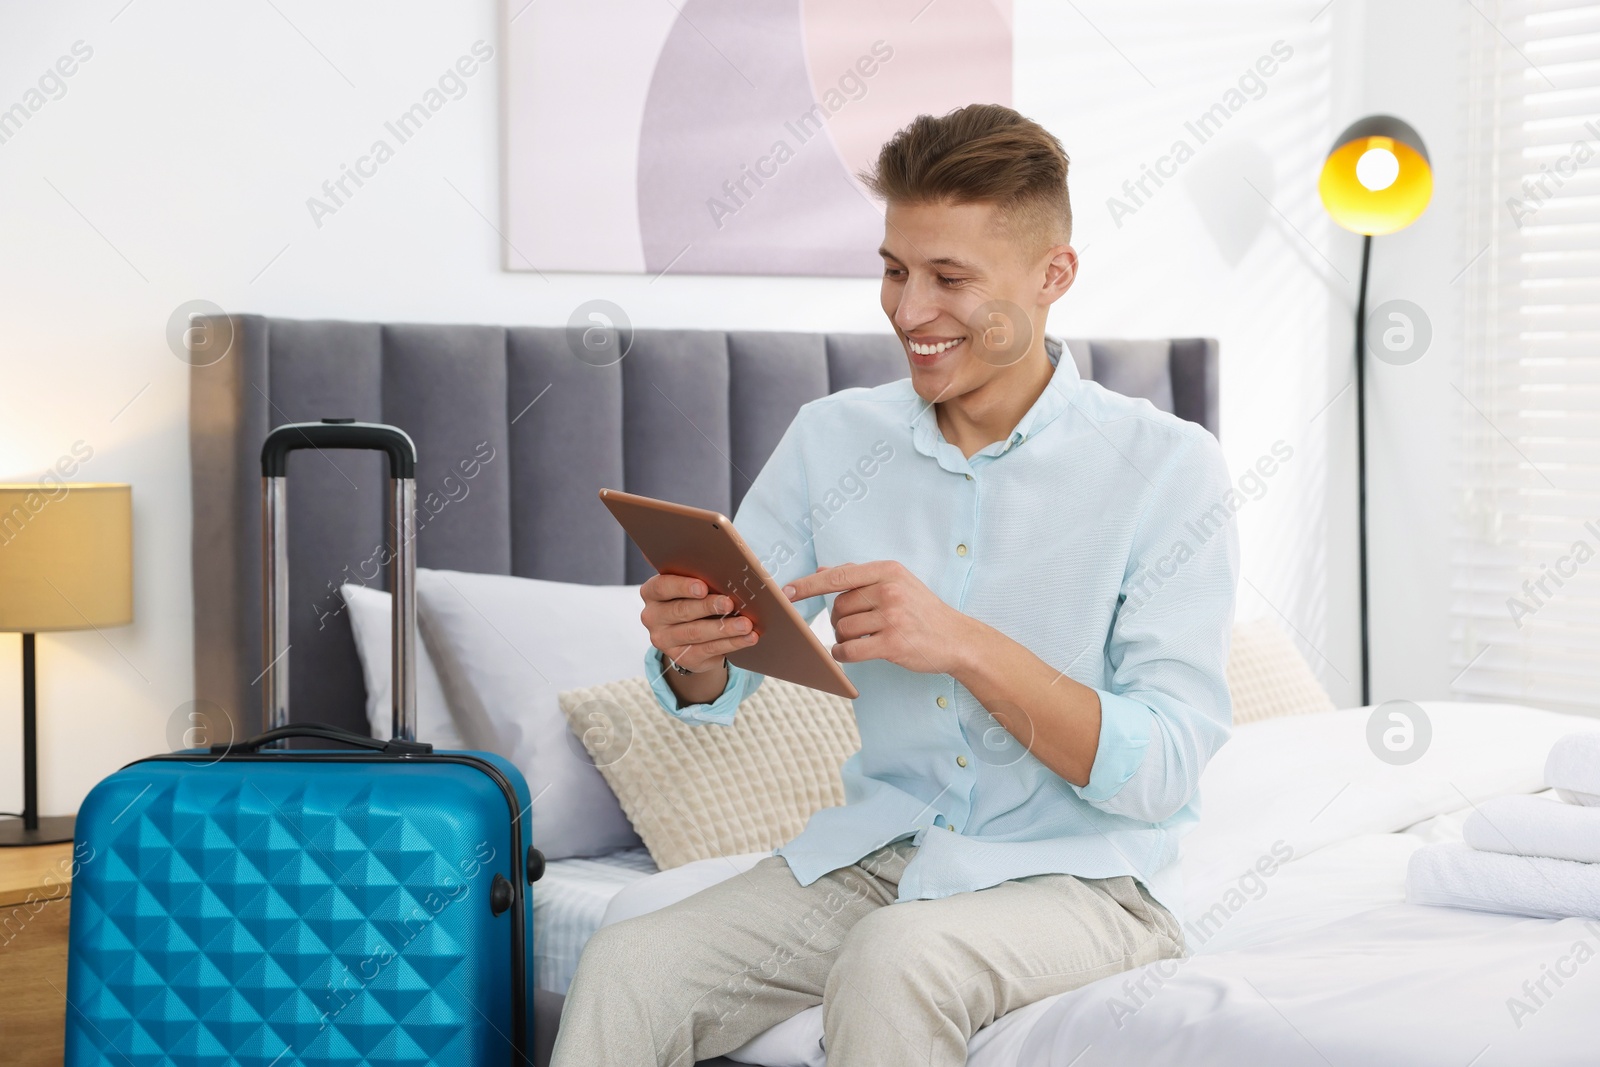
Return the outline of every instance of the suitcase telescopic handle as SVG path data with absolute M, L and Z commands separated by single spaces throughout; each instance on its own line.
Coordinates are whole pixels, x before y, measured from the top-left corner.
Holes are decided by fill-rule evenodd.
M 349 419 L 325 419 L 319 422 L 290 423 L 273 428 L 262 445 L 263 597 L 265 616 L 263 631 L 263 685 L 264 727 L 269 735 L 289 725 L 289 637 L 287 535 L 287 456 L 300 448 L 382 450 L 388 457 L 391 488 L 386 515 L 393 548 L 390 558 L 389 583 L 392 602 L 392 739 L 405 742 L 415 741 L 416 717 L 415 639 L 416 617 L 415 578 L 415 485 L 416 449 L 410 437 L 398 427 Z
M 262 449 L 262 477 L 285 477 L 288 453 L 303 448 L 372 450 L 387 453 L 391 479 L 415 479 L 416 448 L 407 433 L 393 425 L 359 422 L 353 419 L 330 418 L 315 422 L 287 424 L 278 427 L 268 434 Z

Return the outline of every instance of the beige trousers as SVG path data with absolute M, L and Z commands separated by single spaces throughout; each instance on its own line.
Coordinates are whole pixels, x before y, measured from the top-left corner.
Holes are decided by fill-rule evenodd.
M 1185 955 L 1181 926 L 1130 876 L 1088 880 L 1070 875 L 1033 876 L 941 899 L 895 902 L 899 878 L 916 847 L 902 840 L 802 888 L 781 856 L 766 857 L 749 870 L 667 907 L 603 928 L 587 943 L 565 1002 L 551 1067 L 681 1067 L 737 1049 L 767 1029 L 813 1005 L 823 1004 L 825 1047 L 830 1067 L 957 1067 L 966 1063 L 968 1041 L 978 1029 L 1029 1003 L 1150 962 Z

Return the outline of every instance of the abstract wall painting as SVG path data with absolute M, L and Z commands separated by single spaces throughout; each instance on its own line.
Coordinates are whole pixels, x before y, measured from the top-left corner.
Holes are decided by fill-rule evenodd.
M 512 270 L 719 274 L 873 276 L 881 271 L 882 208 L 859 183 L 885 140 L 919 113 L 939 114 L 972 102 L 1010 104 L 1012 92 L 1012 3 L 1008 0 L 590 0 L 581 3 L 510 0 L 506 81 L 505 268 Z

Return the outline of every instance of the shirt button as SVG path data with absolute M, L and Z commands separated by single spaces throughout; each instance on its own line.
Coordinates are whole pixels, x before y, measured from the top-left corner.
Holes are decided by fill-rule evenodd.
M 969 473 L 964 475 L 966 480 L 971 481 L 973 480 L 973 476 Z
M 954 828 L 953 824 L 946 823 L 946 829 L 954 833 Z
M 939 707 L 943 708 L 947 706 L 948 702 L 946 696 L 941 695 L 936 698 L 936 702 Z
M 964 768 L 967 766 L 968 762 L 967 758 L 963 755 L 958 755 L 956 759 L 958 766 Z
M 958 544 L 956 551 L 959 556 L 965 556 L 968 550 L 966 544 Z

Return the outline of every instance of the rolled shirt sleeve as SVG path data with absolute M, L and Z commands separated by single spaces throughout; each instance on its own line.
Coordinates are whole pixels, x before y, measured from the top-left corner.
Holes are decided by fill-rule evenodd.
M 1146 761 L 1146 753 L 1155 725 L 1155 714 L 1148 705 L 1130 697 L 1103 690 L 1096 690 L 1100 702 L 1101 722 L 1098 744 L 1089 780 L 1084 787 L 1074 787 L 1081 798 L 1105 807 L 1104 803 L 1117 795 Z
M 1088 783 L 1072 787 L 1081 798 L 1103 811 L 1153 823 L 1165 822 L 1192 800 L 1205 765 L 1231 734 L 1232 707 L 1225 675 L 1239 569 L 1235 513 L 1244 501 L 1232 485 L 1219 445 L 1209 434 L 1195 434 L 1189 447 L 1179 451 L 1157 482 L 1134 540 L 1107 647 L 1110 676 L 1105 689 L 1097 689 L 1101 708 L 1100 736 Z
M 781 585 L 816 570 L 817 564 L 810 522 L 810 504 L 801 445 L 808 405 L 802 405 L 740 503 L 732 523 L 766 569 Z M 760 687 L 766 676 L 729 662 L 729 679 L 722 693 L 714 701 L 681 707 L 665 676 L 670 667 L 660 649 L 648 648 L 644 660 L 646 676 L 659 705 L 674 717 L 692 724 L 731 725 L 741 702 Z M 795 605 L 802 617 L 810 621 L 822 607 L 822 598 L 810 598 Z

